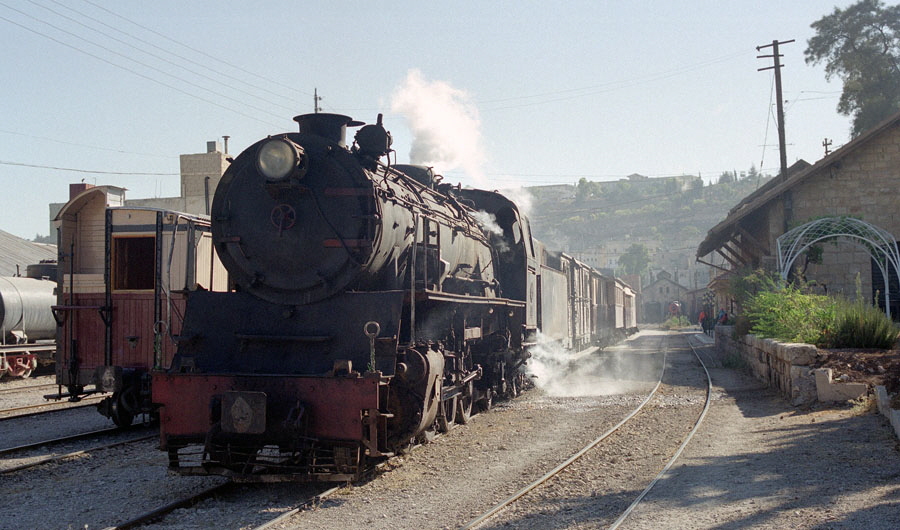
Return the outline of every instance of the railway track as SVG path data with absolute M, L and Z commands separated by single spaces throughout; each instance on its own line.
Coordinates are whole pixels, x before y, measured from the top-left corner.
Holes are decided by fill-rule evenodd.
M 0 410 L 0 421 L 30 417 L 49 413 L 95 406 L 95 402 L 100 401 L 105 396 L 90 396 L 80 400 L 80 405 L 69 405 L 69 402 L 59 402 L 57 401 L 11 408 Z M 16 414 L 24 411 L 36 411 L 22 414 Z
M 85 449 L 59 454 L 40 457 L 35 460 L 7 468 L 0 469 L 0 474 L 8 474 L 20 471 L 34 467 L 83 455 L 128 444 L 152 439 L 156 437 L 156 434 L 150 434 L 139 437 L 122 440 Z M 84 435 L 77 435 L 77 436 L 48 441 L 51 443 L 57 443 L 88 437 Z M 3 452 L 23 450 L 34 447 L 34 443 L 27 446 L 22 446 L 5 450 Z M 35 445 L 46 445 L 48 442 L 43 442 Z M 89 433 L 93 435 L 97 433 Z
M 103 429 L 45 440 L 40 441 L 7 448 L 0 449 L 0 456 L 11 454 L 41 447 L 62 444 L 68 442 L 77 441 L 94 437 L 125 432 L 125 430 L 114 426 L 113 428 Z
M 219 496 L 226 496 L 235 492 L 239 484 L 232 482 L 227 482 L 203 490 L 163 506 L 155 508 L 145 513 L 126 521 L 107 528 L 104 530 L 127 530 L 159 521 L 176 510 L 193 506 L 207 499 Z M 342 486 L 334 486 L 315 493 L 293 508 L 286 511 L 260 525 L 253 527 L 254 530 L 267 530 L 282 522 L 286 521 L 292 516 L 301 511 L 318 505 L 339 490 Z
M 667 342 L 664 354 L 663 367 L 656 385 L 650 394 L 636 408 L 617 424 L 589 443 L 569 458 L 536 480 L 527 485 L 480 515 L 471 520 L 462 527 L 463 530 L 478 528 L 491 519 L 553 478 L 559 476 L 571 465 L 583 457 L 607 438 L 618 431 L 638 415 L 652 399 L 662 383 L 666 365 L 665 357 L 668 347 Z M 706 398 L 703 410 L 696 420 L 690 432 L 679 447 L 660 472 L 656 476 L 609 528 L 614 529 L 619 527 L 659 480 L 665 475 L 678 458 L 697 430 L 702 422 L 710 405 L 711 393 L 711 378 L 704 362 L 689 339 L 688 344 L 695 357 L 702 367 L 706 377 Z
M 23 386 L 19 386 L 12 388 L 4 388 L 0 389 L 0 395 L 13 393 L 20 392 L 24 392 L 44 388 L 56 387 L 58 385 L 55 383 L 48 383 L 46 384 L 29 385 Z

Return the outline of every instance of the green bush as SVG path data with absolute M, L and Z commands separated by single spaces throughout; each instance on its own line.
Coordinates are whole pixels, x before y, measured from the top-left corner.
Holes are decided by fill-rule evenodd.
M 739 331 L 788 342 L 803 342 L 831 348 L 875 348 L 888 349 L 893 347 L 898 337 L 897 327 L 881 310 L 867 303 L 861 295 L 857 285 L 857 301 L 805 293 L 795 286 L 760 278 L 755 272 L 733 286 L 741 287 L 746 296 L 744 315 L 738 319 Z
M 775 290 L 763 290 L 750 297 L 746 304 L 745 313 L 750 323 L 751 332 L 762 337 L 776 339 L 788 342 L 801 342 L 815 344 L 825 344 L 827 336 L 827 330 L 833 327 L 836 309 L 836 300 L 823 295 L 805 294 L 795 287 L 787 285 Z
M 859 299 L 853 303 L 845 301 L 838 308 L 832 333 L 829 338 L 830 346 L 836 348 L 873 348 L 888 349 L 892 348 L 897 338 L 897 329 L 893 322 L 881 310 Z

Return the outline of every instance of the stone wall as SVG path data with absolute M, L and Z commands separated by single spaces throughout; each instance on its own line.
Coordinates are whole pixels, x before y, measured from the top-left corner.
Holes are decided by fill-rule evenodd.
M 718 325 L 715 330 L 716 347 L 720 356 L 725 359 L 738 358 L 744 363 L 753 375 L 766 382 L 771 387 L 777 390 L 794 405 L 806 405 L 814 403 L 817 399 L 817 393 L 815 376 L 810 366 L 816 359 L 817 351 L 814 345 L 782 343 L 769 339 L 762 339 L 750 334 L 733 339 L 733 326 L 724 326 Z
M 815 402 L 841 402 L 861 398 L 868 393 L 867 383 L 833 382 L 831 368 L 812 368 L 818 356 L 818 350 L 814 345 L 801 343 L 783 343 L 750 335 L 734 338 L 733 333 L 733 326 L 719 326 L 715 328 L 716 349 L 721 358 L 726 362 L 737 359 L 748 368 L 751 373 L 778 391 L 795 406 L 811 404 Z

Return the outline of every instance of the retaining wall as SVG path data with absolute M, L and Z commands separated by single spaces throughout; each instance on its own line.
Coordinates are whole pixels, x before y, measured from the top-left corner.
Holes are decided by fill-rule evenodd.
M 814 403 L 818 398 L 815 375 L 810 366 L 816 359 L 817 353 L 815 346 L 808 344 L 781 343 L 771 339 L 758 338 L 752 334 L 733 339 L 733 326 L 719 326 L 715 328 L 716 348 L 721 356 L 726 359 L 730 357 L 741 359 L 755 376 L 767 382 L 769 386 L 776 389 L 794 405 L 806 405 Z
M 844 401 L 860 398 L 867 394 L 868 388 L 865 383 L 833 382 L 831 368 L 810 368 L 818 354 L 817 348 L 811 344 L 783 343 L 750 335 L 733 338 L 733 326 L 720 326 L 715 327 L 715 341 L 718 354 L 726 363 L 729 358 L 739 358 L 746 364 L 752 374 L 766 382 L 771 387 L 776 389 L 795 406 L 811 404 L 815 402 Z M 887 393 L 883 386 L 878 386 L 875 391 L 879 411 L 887 417 L 896 435 L 900 438 L 900 410 L 891 410 Z

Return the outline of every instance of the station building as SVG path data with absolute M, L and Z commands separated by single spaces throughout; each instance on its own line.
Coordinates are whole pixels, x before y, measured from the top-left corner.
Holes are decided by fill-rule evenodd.
M 718 267 L 723 272 L 709 286 L 717 292 L 719 304 L 727 302 L 726 288 L 728 275 L 742 269 L 763 268 L 780 272 L 785 277 L 800 278 L 823 293 L 855 297 L 859 278 L 862 296 L 885 308 L 885 291 L 889 294 L 890 312 L 895 320 L 900 316 L 900 285 L 897 280 L 897 238 L 900 234 L 900 210 L 897 206 L 900 189 L 900 112 L 811 165 L 798 168 L 772 180 L 745 198 L 728 213 L 727 217 L 712 228 L 696 250 L 697 261 Z M 727 265 L 723 268 L 711 263 L 714 255 L 721 257 Z

